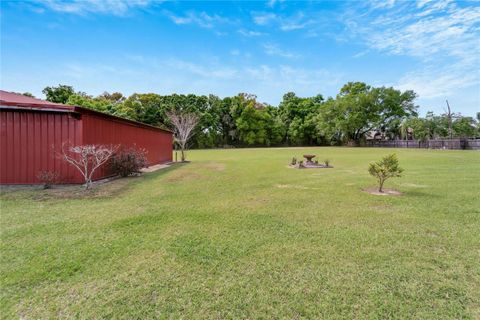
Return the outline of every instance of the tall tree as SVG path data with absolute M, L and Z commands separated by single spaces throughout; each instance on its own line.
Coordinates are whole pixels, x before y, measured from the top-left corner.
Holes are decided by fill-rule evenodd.
M 270 141 L 268 135 L 268 125 L 271 120 L 270 115 L 265 111 L 263 107 L 260 107 L 252 102 L 243 109 L 243 110 L 239 117 L 237 118 L 236 123 L 238 130 L 238 135 L 241 142 L 247 145 L 270 145 Z
M 313 144 L 317 139 L 315 132 L 316 124 L 310 120 L 313 120 L 313 115 L 317 114 L 323 102 L 323 96 L 319 95 L 312 97 L 304 98 L 296 96 L 292 91 L 283 96 L 283 99 L 279 106 L 279 114 L 287 128 L 285 140 L 290 144 L 298 145 L 305 144 Z
M 70 96 L 75 94 L 75 92 L 72 86 L 64 85 L 58 85 L 57 87 L 51 86 L 53 87 L 47 87 L 42 90 L 42 91 L 46 96 L 46 100 L 52 102 L 65 104 L 68 100 Z
M 331 136 L 335 136 L 345 141 L 359 141 L 366 133 L 375 129 L 384 131 L 386 127 L 393 124 L 397 119 L 405 119 L 410 116 L 417 116 L 416 110 L 417 106 L 413 103 L 417 95 L 412 91 L 407 91 L 403 92 L 390 88 L 381 87 L 379 88 L 374 88 L 361 82 L 350 82 L 343 86 L 335 100 L 331 100 L 323 107 L 321 112 L 325 131 L 329 132 Z
M 188 143 L 194 132 L 194 130 L 197 125 L 199 121 L 199 116 L 196 114 L 177 110 L 167 111 L 167 115 L 172 125 L 174 130 L 174 134 L 175 142 L 179 147 L 181 151 L 181 160 L 182 162 L 186 160 L 186 151 L 188 147 Z

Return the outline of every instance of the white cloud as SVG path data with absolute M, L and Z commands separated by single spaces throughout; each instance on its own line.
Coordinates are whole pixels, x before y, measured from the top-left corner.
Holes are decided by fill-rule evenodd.
M 310 25 L 314 24 L 316 22 L 312 19 L 308 19 L 303 12 L 299 11 L 293 15 L 287 16 L 281 16 L 273 13 L 257 12 L 253 12 L 252 15 L 254 23 L 261 26 L 273 25 L 277 26 L 280 30 L 285 31 L 289 31 L 303 29 Z
M 421 8 L 422 7 L 429 2 L 433 1 L 431 0 L 418 0 L 417 3 L 417 8 Z
M 460 63 L 449 65 L 446 67 L 442 68 L 438 66 L 430 66 L 414 71 L 409 72 L 399 80 L 396 86 L 397 87 L 402 90 L 412 89 L 418 93 L 420 97 L 428 99 L 442 97 L 446 97 L 460 93 L 459 92 L 459 88 L 465 88 L 475 86 L 480 90 L 478 75 L 474 70 L 472 70 L 469 64 L 464 64 Z
M 165 15 L 167 15 L 175 24 L 179 25 L 190 24 L 194 24 L 204 28 L 214 28 L 217 24 L 228 23 L 229 21 L 228 19 L 215 14 L 214 15 L 210 15 L 205 12 L 201 12 L 189 11 L 185 15 L 181 16 L 176 15 L 169 11 L 164 11 Z
M 46 0 L 38 2 L 38 3 L 54 11 L 74 14 L 83 15 L 91 13 L 111 14 L 120 16 L 130 13 L 128 12 L 134 8 L 146 7 L 154 3 L 160 2 L 155 0 L 74 0 L 70 1 Z
M 277 3 L 281 3 L 285 1 L 286 0 L 270 0 L 267 2 L 267 6 L 273 8 Z
M 276 14 L 272 13 L 252 13 L 254 23 L 258 25 L 263 25 L 261 26 L 267 25 L 271 22 L 278 18 L 277 17 Z
M 371 1 L 371 6 L 375 8 L 389 8 L 393 7 L 396 1 L 394 0 L 375 0 Z
M 274 56 L 278 56 L 286 58 L 295 58 L 299 57 L 299 55 L 291 52 L 280 49 L 277 45 L 271 43 L 267 43 L 263 45 L 263 49 L 264 48 L 266 54 Z
M 265 33 L 257 31 L 241 29 L 237 32 L 240 34 L 247 37 L 255 37 L 265 35 Z
M 311 22 L 303 22 L 301 23 L 284 21 L 284 22 L 281 23 L 280 28 L 281 30 L 286 31 L 296 30 L 305 28 Z
M 368 50 L 365 50 L 361 51 L 352 56 L 354 58 L 359 58 L 365 55 L 370 51 Z
M 131 94 L 133 89 L 137 92 L 156 92 L 161 94 L 182 93 L 208 94 L 212 93 L 222 96 L 230 96 L 242 92 L 247 92 L 257 94 L 260 100 L 273 104 L 277 104 L 285 92 L 294 91 L 300 95 L 307 96 L 336 90 L 343 80 L 343 75 L 337 72 L 333 73 L 320 69 L 310 69 L 284 64 L 257 64 L 245 62 L 241 65 L 229 64 L 224 61 L 210 62 L 202 62 L 176 59 L 131 55 L 125 57 L 124 67 L 118 68 L 105 64 L 85 64 L 74 62 L 63 65 L 61 69 L 65 71 L 61 79 L 72 84 L 77 88 L 92 94 L 97 94 L 97 89 L 122 91 L 126 94 Z M 52 75 L 49 79 L 58 79 Z
M 480 7 L 460 5 L 449 0 L 439 1 L 418 1 L 417 3 L 403 2 L 388 10 L 374 5 L 369 10 L 367 15 L 361 16 L 353 14 L 348 15 L 345 23 L 356 39 L 363 39 L 371 50 L 385 52 L 392 55 L 401 55 L 416 58 L 419 62 L 415 67 L 415 71 L 408 71 L 397 83 L 397 87 L 404 89 L 413 89 L 423 98 L 434 98 L 457 94 L 463 89 L 473 86 L 480 87 Z

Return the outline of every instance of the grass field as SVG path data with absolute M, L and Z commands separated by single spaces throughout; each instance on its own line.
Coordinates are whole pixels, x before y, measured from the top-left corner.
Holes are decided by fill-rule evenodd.
M 5 319 L 74 318 L 122 318 L 126 319 L 177 318 L 191 319 L 238 318 L 419 319 L 480 319 L 480 153 L 472 151 L 395 150 L 405 171 L 403 177 L 388 181 L 385 187 L 400 190 L 404 195 L 384 197 L 367 194 L 360 189 L 376 185 L 367 172 L 368 163 L 392 151 L 388 149 L 344 148 L 266 149 L 199 150 L 188 153 L 192 163 L 173 167 L 136 178 L 121 179 L 102 185 L 86 196 L 77 187 L 58 190 L 3 191 L 1 197 L 1 317 Z M 330 159 L 334 169 L 290 169 L 286 166 L 293 156 L 301 157 L 305 153 L 318 154 L 319 160 Z

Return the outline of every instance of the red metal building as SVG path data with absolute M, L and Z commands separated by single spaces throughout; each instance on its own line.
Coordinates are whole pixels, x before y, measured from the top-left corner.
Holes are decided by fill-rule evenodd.
M 63 143 L 68 143 L 72 145 L 103 144 L 107 145 L 136 146 L 147 150 L 147 157 L 150 165 L 168 162 L 172 161 L 172 133 L 167 130 L 114 116 L 81 107 L 53 103 L 0 90 L 0 184 L 35 184 L 40 183 L 37 178 L 39 171 L 54 171 L 59 173 L 61 183 L 83 183 L 80 173 L 73 167 L 58 157 Z M 94 179 L 97 180 L 111 175 L 107 167 L 100 168 Z

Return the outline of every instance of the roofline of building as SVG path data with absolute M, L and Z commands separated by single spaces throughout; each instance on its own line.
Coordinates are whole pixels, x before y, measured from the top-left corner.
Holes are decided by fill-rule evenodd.
M 118 121 L 125 122 L 129 123 L 133 125 L 152 129 L 158 130 L 174 134 L 171 130 L 136 121 L 113 115 L 95 110 L 87 108 L 80 106 L 73 106 L 73 110 L 75 113 L 84 114 L 92 114 L 107 118 L 113 119 Z
M 19 103 L 14 103 L 6 101 L 0 101 L 0 109 L 5 109 L 21 111 L 20 110 L 26 111 L 45 112 L 74 113 L 72 114 L 91 114 L 96 115 L 101 117 L 113 119 L 121 122 L 125 122 L 131 124 L 135 126 L 167 132 L 173 134 L 171 130 L 151 125 L 136 121 L 113 115 L 91 109 L 80 106 L 67 105 L 59 104 L 51 104 Z
M 9 104 L 4 102 L 0 102 L 0 109 L 5 110 L 10 110 L 31 111 L 52 112 L 67 113 L 71 113 L 75 111 L 68 109 L 53 108 L 41 106 L 38 105 L 36 106 L 31 105 L 27 106 L 21 106 L 18 104 L 12 105 L 14 104 Z

